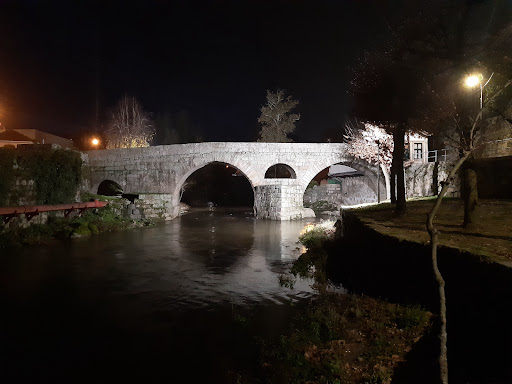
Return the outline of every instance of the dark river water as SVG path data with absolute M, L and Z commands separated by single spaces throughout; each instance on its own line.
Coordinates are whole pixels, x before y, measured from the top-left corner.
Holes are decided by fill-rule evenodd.
M 226 382 L 229 371 L 253 358 L 249 347 L 233 333 L 231 318 L 249 307 L 261 328 L 257 332 L 272 334 L 285 327 L 290 306 L 296 301 L 314 294 L 310 286 L 312 281 L 298 281 L 294 289 L 290 290 L 279 285 L 279 277 L 301 253 L 302 246 L 297 243 L 299 233 L 307 221 L 282 222 L 254 220 L 251 214 L 201 211 L 195 212 L 156 227 L 103 234 L 45 246 L 1 250 L 0 267 L 0 351 L 1 355 L 0 378 L 4 382 L 31 381 L 35 382 L 48 381 L 109 382 L 116 378 L 171 382 Z

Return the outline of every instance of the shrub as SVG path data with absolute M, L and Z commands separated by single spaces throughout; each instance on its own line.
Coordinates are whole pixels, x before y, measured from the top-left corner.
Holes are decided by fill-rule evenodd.
M 324 242 L 333 238 L 335 232 L 334 223 L 336 222 L 329 220 L 316 224 L 309 224 L 304 227 L 299 236 L 299 240 L 306 248 L 311 249 L 320 248 L 323 246 Z
M 322 200 L 315 202 L 311 204 L 311 208 L 316 212 L 329 211 L 336 211 L 337 207 L 328 201 Z

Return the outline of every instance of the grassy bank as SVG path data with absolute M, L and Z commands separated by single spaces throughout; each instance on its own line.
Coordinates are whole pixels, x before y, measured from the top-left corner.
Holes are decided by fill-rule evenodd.
M 132 220 L 124 217 L 123 212 L 128 201 L 125 199 L 109 197 L 99 195 L 85 194 L 82 196 L 82 201 L 88 201 L 93 198 L 109 202 L 104 208 L 89 209 L 85 210 L 80 216 L 70 218 L 58 217 L 54 215 L 50 215 L 46 224 L 33 224 L 25 228 L 15 226 L 7 228 L 0 228 L 0 247 L 5 246 L 33 245 L 51 242 L 54 239 L 66 239 L 94 235 L 99 233 L 154 225 L 154 220 Z
M 336 293 L 329 286 L 325 271 L 327 257 L 321 246 L 329 243 L 334 235 L 332 222 L 306 228 L 299 238 L 310 248 L 293 265 L 289 273 L 280 277 L 282 285 L 292 288 L 296 278 L 314 278 L 319 295 L 294 305 L 288 326 L 279 337 L 258 340 L 260 364 L 260 371 L 250 377 L 241 374 L 237 378 L 238 382 L 249 383 L 365 383 L 373 384 L 389 383 L 397 366 L 406 359 L 407 354 L 418 340 L 431 328 L 432 314 L 416 306 L 401 306 L 365 296 Z M 250 323 L 243 317 L 243 324 L 250 328 Z
M 260 340 L 262 373 L 264 378 L 252 382 L 274 383 L 389 383 L 397 364 L 401 363 L 414 344 L 430 327 L 430 314 L 417 307 L 403 307 L 367 297 L 332 293 L 325 293 L 296 307 L 288 328 L 278 339 L 268 340 Z
M 463 202 L 459 199 L 444 199 L 435 220 L 436 226 L 440 232 L 439 240 L 441 245 L 467 251 L 492 261 L 512 263 L 512 200 L 486 200 L 480 199 L 477 211 L 480 218 L 479 223 L 468 229 L 462 227 L 463 217 Z M 392 204 L 383 204 L 350 210 L 363 222 L 380 233 L 401 239 L 425 244 L 429 242 L 429 238 L 426 228 L 426 216 L 434 204 L 434 199 L 424 199 L 422 200 L 408 201 L 406 216 L 398 217 L 394 215 Z

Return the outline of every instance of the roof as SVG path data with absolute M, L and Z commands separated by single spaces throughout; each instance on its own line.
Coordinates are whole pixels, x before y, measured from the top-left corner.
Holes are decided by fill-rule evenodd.
M 26 136 L 16 131 L 12 130 L 6 130 L 2 132 L 0 132 L 0 140 L 9 141 L 28 141 L 32 142 L 33 140 Z

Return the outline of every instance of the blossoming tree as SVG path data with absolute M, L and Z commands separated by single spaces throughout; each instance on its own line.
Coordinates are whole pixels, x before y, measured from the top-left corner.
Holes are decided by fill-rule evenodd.
M 385 179 L 387 197 L 389 198 L 390 194 L 390 171 L 393 155 L 393 137 L 382 127 L 367 122 L 362 124 L 346 124 L 345 133 L 344 137 L 348 145 L 348 153 L 355 157 L 366 161 L 371 164 L 378 165 L 382 171 Z

